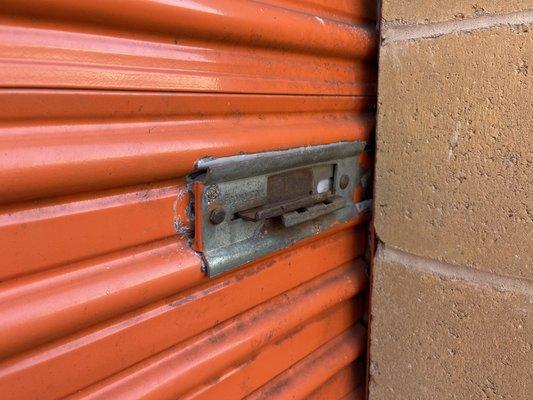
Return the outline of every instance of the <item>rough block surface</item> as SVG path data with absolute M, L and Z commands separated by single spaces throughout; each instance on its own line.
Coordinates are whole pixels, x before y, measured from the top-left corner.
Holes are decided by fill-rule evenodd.
M 374 269 L 374 281 L 373 285 L 370 353 L 371 361 L 370 400 L 394 399 L 398 400 L 491 399 L 530 400 L 533 389 L 533 290 L 527 282 L 519 289 L 496 285 L 484 276 L 475 283 L 450 275 L 450 268 L 445 267 L 443 276 L 434 272 L 438 265 L 426 269 L 423 260 L 381 249 L 378 253 Z
M 529 26 L 495 28 L 442 36 L 437 38 L 392 42 L 382 46 L 380 58 L 375 203 L 375 222 L 377 235 L 386 244 L 417 255 L 504 275 L 533 279 L 533 192 L 532 188 L 533 144 L 532 80 L 533 36 Z M 410 10 L 418 8 L 409 2 Z
M 388 22 L 411 23 L 424 23 L 451 20 L 460 20 L 465 18 L 488 15 L 509 13 L 523 11 L 533 8 L 533 6 L 530 0 L 481 0 L 477 1 L 451 0 L 444 1 L 440 0 L 412 0 L 408 1 L 390 0 L 383 0 L 382 5 L 383 19 Z

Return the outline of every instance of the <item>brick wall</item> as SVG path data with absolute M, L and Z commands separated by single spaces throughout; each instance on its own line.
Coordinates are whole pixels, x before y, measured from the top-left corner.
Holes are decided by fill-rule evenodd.
M 375 205 L 375 229 L 380 240 L 373 271 L 370 365 L 370 399 L 530 399 L 533 392 L 533 90 L 531 71 L 533 59 L 533 12 L 531 0 L 484 1 L 384 0 L 382 7 L 382 40 L 380 58 Z

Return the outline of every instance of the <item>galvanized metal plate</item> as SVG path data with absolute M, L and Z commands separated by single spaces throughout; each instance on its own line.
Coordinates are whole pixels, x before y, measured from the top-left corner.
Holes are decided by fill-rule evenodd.
M 365 147 L 365 142 L 346 142 L 245 155 L 240 155 L 215 159 L 209 158 L 199 160 L 196 165 L 197 171 L 188 178 L 194 193 L 195 227 L 195 249 L 202 253 L 206 273 L 211 277 L 221 274 L 235 267 L 283 248 L 329 228 L 334 224 L 347 222 L 365 209 L 353 204 L 354 190 L 360 184 L 365 172 L 358 162 L 358 157 Z

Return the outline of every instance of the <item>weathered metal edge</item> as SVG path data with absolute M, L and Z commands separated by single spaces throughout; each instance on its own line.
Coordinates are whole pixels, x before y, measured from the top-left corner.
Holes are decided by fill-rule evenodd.
M 284 170 L 298 168 L 306 165 L 322 163 L 330 160 L 341 159 L 355 156 L 366 148 L 366 141 L 352 141 L 350 142 L 340 142 L 329 144 L 303 147 L 252 154 L 245 154 L 219 158 L 215 159 L 211 158 L 204 158 L 197 161 L 196 166 L 197 171 L 206 173 L 203 177 L 204 183 L 220 182 L 246 178 L 257 175 L 261 175 L 270 173 L 280 170 Z
M 356 217 L 359 213 L 355 206 L 350 205 L 331 214 L 324 220 L 317 223 L 317 221 L 310 221 L 303 224 L 284 229 L 285 235 L 267 235 L 259 238 L 255 237 L 248 240 L 236 243 L 228 247 L 203 253 L 203 258 L 208 277 L 212 278 L 228 271 L 234 268 L 248 263 L 273 252 L 296 243 L 315 234 L 318 234 L 328 229 L 336 223 L 344 223 Z

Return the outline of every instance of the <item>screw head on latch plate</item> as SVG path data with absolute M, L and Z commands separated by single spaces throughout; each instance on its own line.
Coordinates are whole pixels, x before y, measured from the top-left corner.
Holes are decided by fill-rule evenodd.
M 345 174 L 341 176 L 339 183 L 340 188 L 342 189 L 346 189 L 349 183 L 349 176 Z
M 225 219 L 226 218 L 226 214 L 225 210 L 221 207 L 217 207 L 210 212 L 209 217 L 210 222 L 214 224 L 218 224 L 222 223 Z

